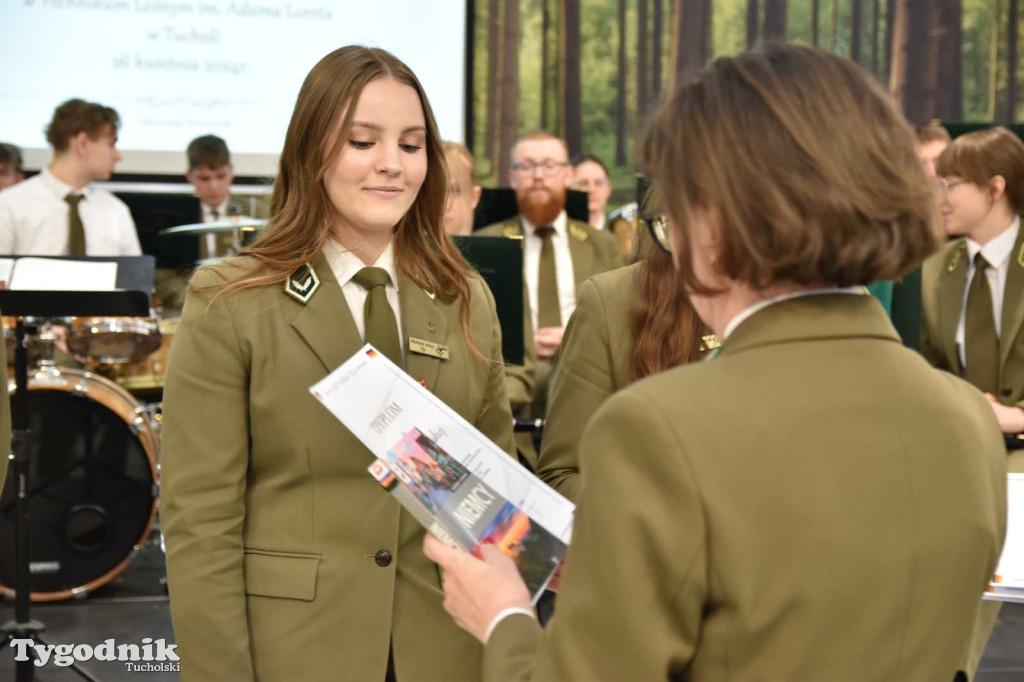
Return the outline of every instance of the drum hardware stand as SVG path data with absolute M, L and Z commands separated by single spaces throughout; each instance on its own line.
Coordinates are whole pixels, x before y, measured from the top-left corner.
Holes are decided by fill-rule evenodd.
M 46 628 L 42 622 L 30 618 L 30 591 L 31 587 L 29 543 L 29 473 L 31 437 L 28 419 L 28 360 L 25 345 L 25 326 L 23 317 L 19 316 L 16 323 L 15 378 L 16 391 L 13 402 L 18 404 L 18 410 L 12 410 L 12 440 L 11 473 L 17 481 L 15 532 L 16 575 L 15 584 L 15 618 L 0 627 L 5 642 L 15 639 L 31 639 L 35 643 L 49 645 L 40 635 Z M 16 662 L 16 682 L 32 682 L 34 675 L 36 654 L 34 650 L 29 660 Z M 91 682 L 100 681 L 74 661 L 69 667 L 82 678 Z M 52 344 L 48 355 L 52 362 Z
M 78 292 L 0 291 L 0 308 L 16 316 L 15 381 L 16 390 L 12 403 L 19 408 L 12 411 L 12 437 L 13 453 L 9 458 L 17 489 L 15 505 L 15 619 L 0 626 L 5 642 L 12 639 L 32 639 L 37 643 L 49 645 L 39 634 L 45 630 L 45 624 L 31 618 L 31 586 L 29 528 L 31 435 L 28 410 L 29 404 L 28 357 L 25 345 L 25 317 L 31 314 L 46 317 L 80 315 L 89 310 L 111 314 L 145 315 L 149 308 L 148 292 L 153 288 L 155 258 L 145 256 L 122 258 L 94 258 L 90 260 L 119 262 L 118 287 L 129 291 Z M 32 682 L 35 674 L 35 650 L 27 660 L 15 662 L 16 682 Z M 88 682 L 101 682 L 74 661 L 69 668 Z

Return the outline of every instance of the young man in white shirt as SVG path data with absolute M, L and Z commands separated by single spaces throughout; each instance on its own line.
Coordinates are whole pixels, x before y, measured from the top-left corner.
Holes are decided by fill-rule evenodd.
M 214 135 L 203 135 L 191 141 L 187 149 L 189 167 L 185 178 L 194 186 L 199 202 L 199 211 L 198 222 L 207 223 L 218 222 L 235 213 L 230 205 L 230 190 L 234 177 L 234 173 L 227 144 L 222 138 Z M 241 245 L 233 243 L 233 235 L 229 233 L 216 234 L 210 233 L 200 237 L 200 259 L 229 255 L 232 250 L 237 250 Z
M 938 157 L 936 167 L 939 197 L 946 235 L 956 238 L 924 264 L 922 276 L 922 313 L 921 352 L 933 366 L 959 375 L 982 391 L 989 401 L 1000 428 L 1006 434 L 1024 433 L 1024 235 L 1019 227 L 1024 206 L 1024 143 L 1006 128 L 996 127 L 959 136 Z M 969 676 L 974 674 L 999 614 L 999 602 L 981 603 L 967 666 Z M 1024 453 L 1018 450 L 1007 458 L 1008 471 L 1024 472 Z
M 116 146 L 120 119 L 115 109 L 79 99 L 71 99 L 58 106 L 46 131 L 46 136 L 54 151 L 53 161 L 35 177 L 0 192 L 0 254 L 35 255 L 141 256 L 141 248 L 133 220 L 127 206 L 112 194 L 89 184 L 109 179 L 121 156 Z

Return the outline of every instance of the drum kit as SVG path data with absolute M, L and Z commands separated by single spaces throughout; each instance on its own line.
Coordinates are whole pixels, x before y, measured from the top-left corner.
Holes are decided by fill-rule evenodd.
M 149 318 L 87 317 L 50 319 L 26 318 L 25 346 L 30 363 L 28 409 L 31 433 L 30 540 L 31 601 L 53 601 L 82 596 L 117 577 L 146 542 L 157 520 L 161 402 L 171 344 L 179 322 L 177 318 L 162 319 L 153 311 Z M 14 477 L 9 476 L 0 501 L 0 591 L 11 597 L 16 568 L 13 553 L 5 549 L 14 546 Z M 162 234 L 196 235 L 229 230 L 250 231 L 267 224 L 263 221 L 235 219 L 219 223 L 178 226 Z M 7 353 L 9 390 L 14 393 L 15 318 L 3 317 L 3 330 Z

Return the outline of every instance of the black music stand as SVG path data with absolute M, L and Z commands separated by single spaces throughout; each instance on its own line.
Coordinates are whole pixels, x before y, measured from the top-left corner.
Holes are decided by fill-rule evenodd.
M 30 572 L 29 517 L 30 431 L 28 417 L 28 358 L 24 345 L 25 331 L 24 317 L 85 317 L 89 316 L 148 317 L 154 276 L 155 260 L 152 256 L 134 257 L 79 257 L 58 259 L 100 262 L 118 262 L 116 291 L 34 291 L 0 290 L 0 310 L 4 315 L 17 317 L 16 327 L 15 374 L 16 390 L 14 398 L 19 410 L 12 410 L 12 432 L 13 454 L 11 473 L 16 479 L 18 493 L 15 506 L 15 554 L 17 567 L 15 581 L 15 619 L 0 626 L 4 641 L 28 638 L 46 644 L 38 635 L 46 629 L 43 623 L 31 619 L 30 608 L 31 577 Z M 28 660 L 16 662 L 16 682 L 31 682 L 34 677 L 34 660 L 30 656 Z M 85 679 L 94 682 L 99 680 L 73 663 L 71 669 Z

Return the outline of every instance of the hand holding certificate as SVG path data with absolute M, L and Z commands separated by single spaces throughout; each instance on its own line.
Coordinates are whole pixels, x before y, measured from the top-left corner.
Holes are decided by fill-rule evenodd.
M 446 543 L 481 556 L 481 548 L 492 544 L 512 560 L 535 602 L 562 559 L 570 539 L 574 505 L 547 486 L 369 344 L 310 390 L 378 458 L 369 471 L 417 520 Z

